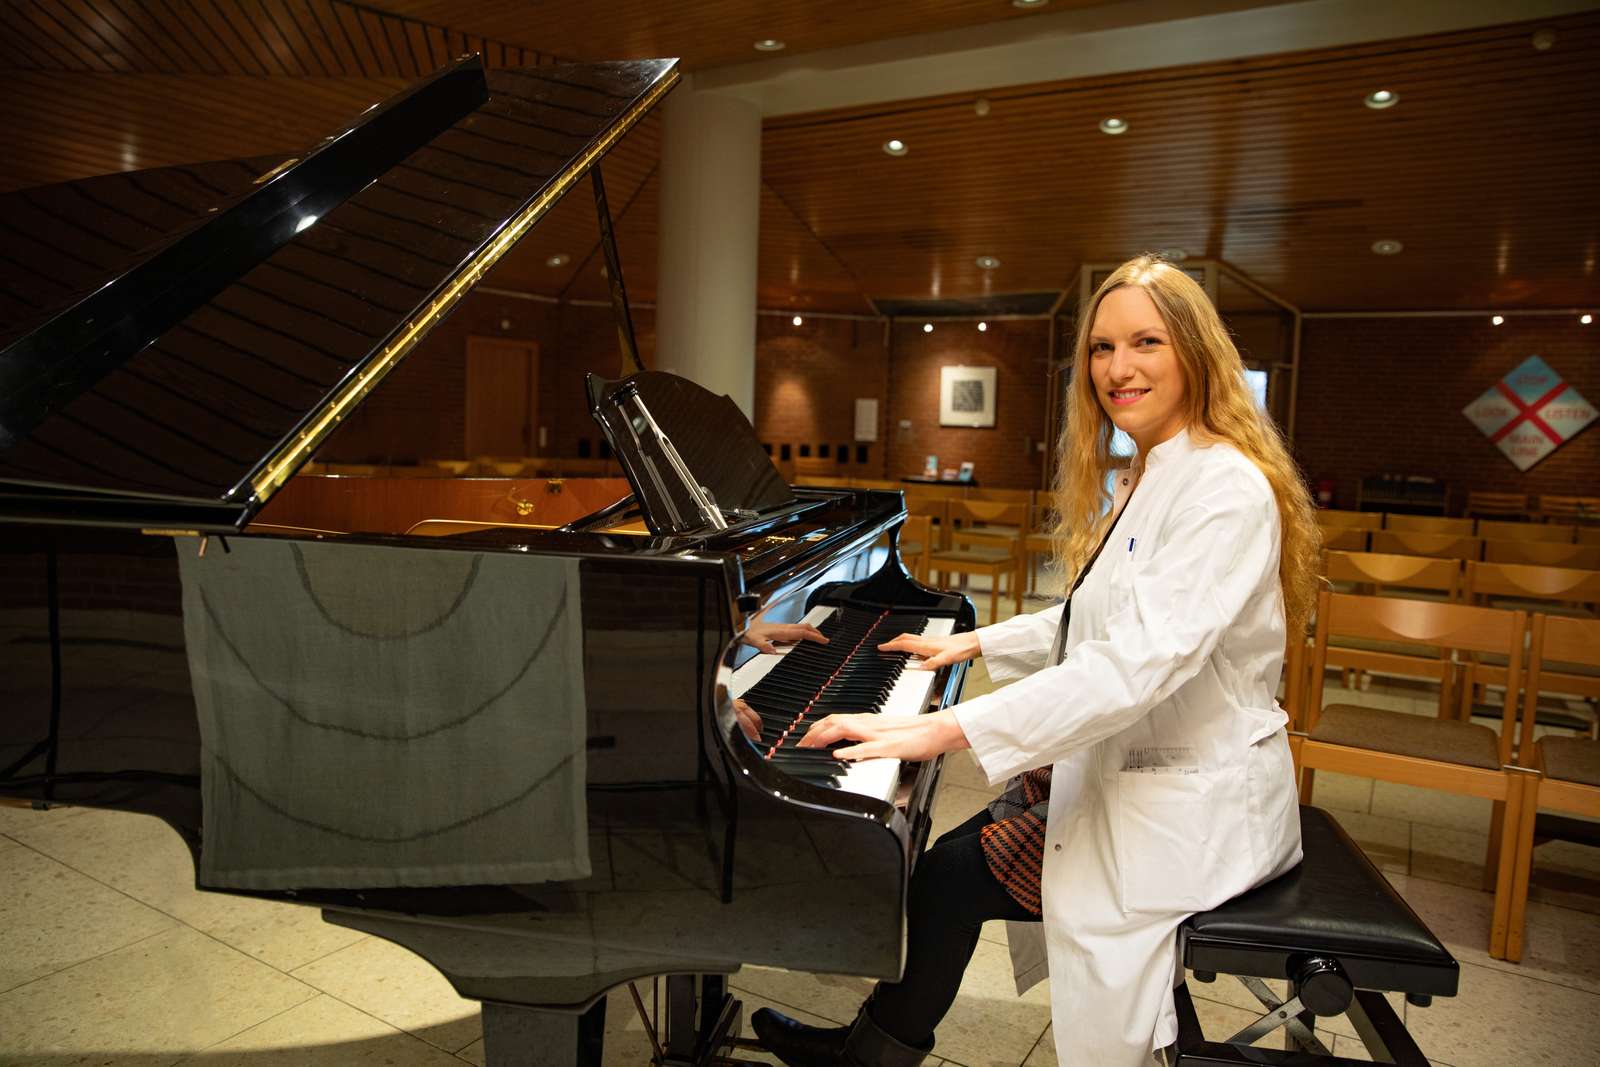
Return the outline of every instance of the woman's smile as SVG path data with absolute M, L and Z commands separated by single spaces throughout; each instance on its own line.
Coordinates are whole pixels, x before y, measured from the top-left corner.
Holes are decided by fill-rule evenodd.
M 1151 390 L 1143 387 L 1143 389 L 1133 389 L 1115 390 L 1110 393 L 1110 399 L 1112 403 L 1121 406 L 1136 403 Z

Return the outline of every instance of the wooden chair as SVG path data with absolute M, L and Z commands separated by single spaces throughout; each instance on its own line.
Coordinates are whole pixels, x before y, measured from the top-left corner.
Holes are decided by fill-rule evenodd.
M 1028 528 L 1021 542 L 1022 563 L 1029 593 L 1033 592 L 1036 570 L 1036 558 L 1042 556 L 1048 558 L 1054 557 L 1056 549 L 1055 527 L 1056 515 L 1051 494 L 1047 489 L 1034 492 Z
M 1315 513 L 1319 524 L 1326 527 L 1349 527 L 1361 529 L 1381 529 L 1383 516 L 1381 512 L 1366 512 L 1331 509 L 1320 509 Z
M 1324 549 L 1354 552 L 1364 552 L 1368 551 L 1370 530 L 1352 526 L 1333 526 L 1319 525 Z
M 1474 535 L 1474 520 L 1466 518 L 1449 518 L 1434 516 L 1406 515 L 1401 514 L 1385 514 L 1384 519 L 1384 530 L 1470 537 Z
M 1495 901 L 1489 940 L 1490 956 L 1505 956 L 1517 836 L 1525 795 L 1519 772 L 1508 768 L 1515 731 L 1515 701 L 1508 701 L 1499 732 L 1482 725 L 1341 703 L 1322 706 L 1329 641 L 1335 635 L 1398 643 L 1506 654 L 1512 692 L 1520 683 L 1526 614 L 1459 604 L 1325 593 L 1320 595 L 1305 718 L 1307 729 L 1299 744 L 1302 803 L 1309 803 L 1315 771 L 1321 769 L 1490 799 L 1495 804 L 1485 869 L 1493 872 Z M 1372 652 L 1366 654 L 1373 669 L 1442 681 L 1451 667 L 1432 656 Z
M 1464 514 L 1468 517 L 1519 517 L 1525 519 L 1530 516 L 1528 495 L 1524 493 L 1469 491 Z
M 1478 520 L 1475 536 L 1485 539 L 1572 544 L 1575 527 L 1564 524 L 1543 524 L 1537 523 Z
M 1581 523 L 1600 523 L 1600 496 L 1562 495 L 1546 494 L 1539 497 L 1536 513 L 1543 521 L 1548 522 L 1552 519 L 1575 521 Z
M 1533 739 L 1539 693 L 1546 688 L 1563 692 L 1583 692 L 1600 697 L 1600 686 L 1593 677 L 1551 669 L 1552 662 L 1579 665 L 1592 669 L 1600 668 L 1600 621 L 1550 617 L 1541 613 L 1534 615 L 1521 730 L 1523 762 L 1536 773 L 1524 777 L 1525 796 L 1516 831 L 1516 853 L 1505 958 L 1516 962 L 1521 956 L 1538 809 L 1545 808 L 1591 820 L 1600 819 L 1600 742 L 1591 738 L 1550 736 Z
M 1433 594 L 1421 598 L 1454 601 L 1461 599 L 1461 566 L 1458 560 L 1414 556 L 1330 551 L 1324 554 L 1323 573 L 1331 582 L 1344 583 L 1349 587 L 1337 591 L 1368 595 L 1402 595 Z M 1451 658 L 1451 650 L 1447 648 L 1412 649 L 1359 638 L 1342 638 L 1329 649 L 1328 665 L 1341 668 L 1346 688 L 1354 688 L 1357 680 L 1366 674 L 1362 653 L 1372 651 L 1426 652 L 1445 663 Z M 1448 717 L 1456 714 L 1454 672 L 1446 671 L 1440 675 L 1439 716 Z
M 1380 530 L 1370 533 L 1370 551 L 1377 553 L 1427 556 L 1468 560 L 1480 559 L 1483 543 L 1476 537 L 1442 533 Z
M 1521 564 L 1592 570 L 1600 570 L 1600 544 L 1593 545 L 1513 540 L 1484 540 L 1483 562 Z
M 1027 505 L 1033 503 L 1035 492 L 1027 489 L 983 488 L 972 487 L 967 489 L 965 499 L 972 501 L 996 502 Z
M 906 569 L 920 582 L 926 583 L 929 577 L 928 561 L 932 552 L 932 519 L 926 515 L 908 515 L 899 532 L 898 545 L 899 556 Z
M 1000 576 L 1010 573 L 1016 614 L 1022 611 L 1023 574 L 1021 541 L 1026 532 L 1030 510 L 1028 504 L 967 500 L 953 500 L 948 503 L 949 528 L 945 536 L 945 546 L 930 559 L 930 569 L 937 573 L 988 574 L 991 578 L 991 623 L 998 621 L 998 603 L 1001 593 Z
M 939 577 L 934 584 L 940 584 L 948 574 L 987 574 L 989 578 L 989 625 L 1000 621 L 1000 578 L 1011 576 L 1011 594 L 1019 614 L 1022 610 L 1022 528 L 1027 525 L 1027 504 L 991 504 L 985 501 L 948 501 L 946 513 L 949 520 L 945 546 L 935 551 L 928 560 L 928 570 Z
M 446 472 L 447 476 L 458 477 L 464 477 L 471 473 L 474 461 L 461 459 L 453 460 L 430 460 L 433 466 Z
M 1519 609 L 1544 613 L 1593 618 L 1600 599 L 1600 571 L 1581 570 L 1513 564 L 1467 562 L 1464 595 L 1465 601 L 1483 606 Z M 1488 687 L 1503 688 L 1508 685 L 1504 658 L 1492 655 L 1468 655 L 1464 660 L 1458 717 L 1468 720 L 1475 711 L 1483 715 L 1497 710 L 1482 704 Z M 1588 719 L 1564 714 L 1546 716 L 1543 721 L 1564 727 L 1592 731 L 1595 723 Z
M 903 494 L 908 514 L 928 516 L 935 526 L 930 540 L 934 549 L 942 548 L 949 528 L 948 510 L 950 503 L 949 495 L 941 487 L 931 486 L 905 485 Z
M 1600 570 L 1592 570 L 1507 563 L 1469 562 L 1466 569 L 1466 591 L 1469 602 L 1490 605 L 1498 598 L 1523 603 L 1510 605 L 1526 607 L 1528 602 L 1553 602 L 1569 606 L 1559 614 L 1595 616 L 1600 605 Z M 1535 607 L 1548 612 L 1552 609 L 1541 603 L 1535 603 Z

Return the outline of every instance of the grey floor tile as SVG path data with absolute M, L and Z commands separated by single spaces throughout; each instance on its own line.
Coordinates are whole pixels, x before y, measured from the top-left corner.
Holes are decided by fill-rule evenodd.
M 0 863 L 0 991 L 11 989 L 178 926 L 172 919 L 33 850 L 19 846 L 6 851 Z
M 385 1067 L 449 1067 L 460 1062 L 451 1055 L 328 996 L 318 995 L 180 1062 L 185 1067 Z
M 179 926 L 0 995 L 0 1033 L 5 1035 L 0 1063 L 36 1067 L 81 1064 L 170 1062 L 212 1046 L 317 995 L 315 990 L 198 932 Z

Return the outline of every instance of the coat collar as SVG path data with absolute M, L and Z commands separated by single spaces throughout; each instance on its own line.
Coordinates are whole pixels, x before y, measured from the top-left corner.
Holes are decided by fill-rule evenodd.
M 1146 473 L 1194 452 L 1198 446 L 1187 427 L 1167 440 L 1155 446 L 1147 453 L 1135 458 L 1135 469 L 1141 469 Z

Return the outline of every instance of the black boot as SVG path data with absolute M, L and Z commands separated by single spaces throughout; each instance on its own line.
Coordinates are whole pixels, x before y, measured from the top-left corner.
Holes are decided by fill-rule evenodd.
M 870 1001 L 862 1009 L 852 1026 L 829 1028 L 808 1026 L 771 1009 L 760 1009 L 751 1016 L 752 1027 L 765 1048 L 790 1067 L 918 1067 L 932 1050 L 932 1042 L 922 1049 L 907 1045 L 880 1029 L 870 1017 Z

